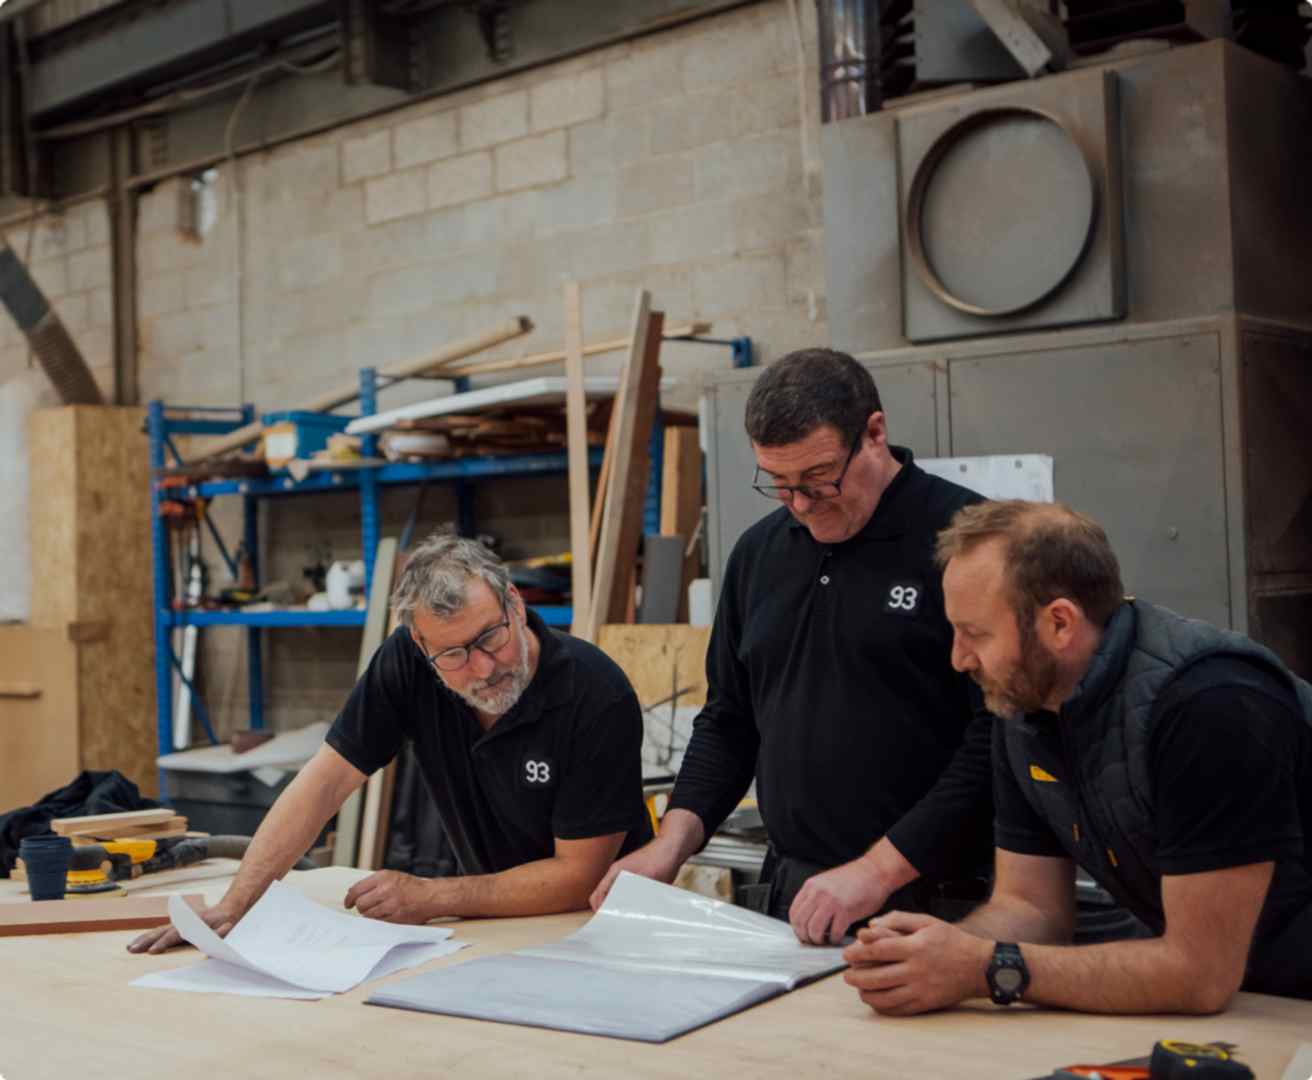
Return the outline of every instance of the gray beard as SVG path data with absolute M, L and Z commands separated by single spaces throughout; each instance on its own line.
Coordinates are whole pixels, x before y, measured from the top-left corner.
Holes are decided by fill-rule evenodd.
M 525 621 L 520 621 L 517 627 L 519 634 L 519 653 L 514 663 L 504 671 L 494 675 L 499 681 L 490 686 L 486 680 L 455 691 L 458 696 L 478 712 L 495 717 L 499 717 L 509 712 L 517 703 L 531 681 L 529 669 L 528 629 Z

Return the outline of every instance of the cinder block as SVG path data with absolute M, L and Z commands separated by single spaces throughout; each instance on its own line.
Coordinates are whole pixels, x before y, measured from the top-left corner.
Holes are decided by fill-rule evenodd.
M 361 280 L 383 271 L 419 262 L 431 256 L 427 228 L 418 228 L 415 219 L 402 219 L 347 233 L 342 239 L 342 257 L 351 279 Z
M 342 172 L 339 168 L 339 145 L 335 139 L 330 141 L 322 136 L 308 140 L 303 140 L 279 149 L 287 161 L 288 170 L 294 175 L 296 184 L 303 197 L 307 195 L 325 195 L 338 189 L 343 182 Z
M 201 266 L 190 269 L 183 274 L 185 303 L 188 308 L 199 308 L 227 302 L 236 298 L 236 268 L 230 264 L 226 267 Z
M 595 172 L 612 172 L 643 159 L 649 155 L 649 134 L 651 123 L 651 109 L 631 109 L 622 113 L 610 112 L 605 119 L 584 123 L 569 130 L 571 170 L 573 175 L 579 176 Z
M 547 233 L 560 229 L 606 224 L 615 220 L 617 179 L 613 171 L 580 173 L 576 171 L 569 181 L 535 192 L 538 200 L 540 230 Z
M 595 69 L 566 77 L 552 79 L 532 89 L 530 97 L 530 112 L 531 130 L 538 132 L 573 125 L 600 117 L 604 111 L 604 78 L 601 70 Z
M 737 258 L 695 269 L 693 277 L 693 296 L 699 315 L 713 317 L 722 314 L 749 313 L 786 306 L 786 294 L 784 258 L 779 252 Z
M 139 313 L 144 320 L 182 310 L 185 306 L 185 276 L 178 274 L 164 274 L 142 277 L 139 282 L 138 293 Z
M 86 247 L 87 238 L 85 225 L 78 208 L 60 213 L 53 213 L 46 216 L 38 223 L 32 255 L 34 261 L 59 257 Z
M 764 248 L 772 248 L 807 229 L 819 226 L 819 206 L 812 207 L 801 192 L 781 195 L 752 196 L 734 201 L 732 211 L 737 249 L 744 252 Z
M 533 238 L 541 226 L 546 224 L 546 199 L 560 188 L 551 188 L 540 191 L 528 190 L 495 197 L 470 204 L 465 208 L 465 224 L 464 245 L 470 247 L 488 247 L 520 244 Z
M 428 204 L 431 208 L 436 209 L 484 198 L 492 194 L 492 155 L 486 152 L 477 152 L 433 164 L 427 169 L 427 190 Z
M 422 260 L 441 258 L 450 253 L 462 250 L 470 245 L 470 219 L 472 211 L 482 203 L 471 204 L 445 208 L 430 213 L 427 217 L 427 229 L 418 230 L 418 239 L 423 245 Z
M 576 230 L 559 235 L 562 253 L 568 252 L 567 267 L 581 280 L 600 278 L 619 273 L 641 270 L 649 264 L 651 244 L 649 224 L 644 218 L 610 225 Z
M 664 36 L 637 43 L 627 52 L 608 61 L 605 67 L 606 97 L 609 109 L 613 112 L 645 106 L 660 100 L 682 96 L 684 92 L 683 67 L 680 53 L 686 34 Z
M 568 159 L 566 135 L 564 131 L 554 131 L 543 135 L 535 136 L 498 146 L 494 152 L 497 190 L 503 192 L 558 182 L 568 177 Z
M 619 175 L 617 185 L 617 213 L 620 218 L 632 217 L 671 207 L 686 205 L 694 200 L 694 166 L 692 157 L 684 155 L 669 155 L 659 158 L 653 158 L 625 168 Z
M 193 312 L 184 310 L 167 314 L 151 320 L 143 320 L 141 328 L 144 352 L 167 359 L 176 358 L 201 349 L 205 344 L 200 331 L 199 321 Z
M 342 234 L 334 232 L 300 238 L 294 240 L 282 247 L 278 265 L 278 288 L 282 293 L 317 287 L 340 277 L 343 273 Z
M 718 28 L 689 36 L 682 51 L 683 81 L 687 91 L 692 92 L 760 79 L 796 70 L 797 56 L 792 29 L 788 26 L 786 5 L 771 5 L 771 10 L 745 9 L 724 20 Z
M 48 301 L 52 301 L 69 293 L 67 260 L 63 258 L 32 263 L 29 272 Z
M 341 180 L 345 185 L 361 180 L 384 175 L 392 169 L 390 130 L 383 129 L 361 137 L 347 139 L 341 143 Z
M 449 110 L 423 117 L 398 125 L 393 131 L 393 146 L 396 168 L 406 168 L 418 164 L 424 164 L 454 155 L 459 151 L 456 110 Z
M 83 293 L 107 285 L 114 280 L 114 269 L 109 253 L 109 248 L 84 248 L 83 251 L 75 251 L 68 258 L 68 292 L 73 293 Z
M 461 148 L 465 150 L 480 149 L 519 138 L 528 133 L 528 94 L 520 90 L 461 107 L 459 120 Z
M 428 307 L 433 301 L 430 281 L 433 271 L 433 262 L 376 275 L 369 283 L 367 309 L 367 318 L 376 319 L 408 314 Z
M 652 260 L 656 263 L 682 263 L 734 252 L 735 233 L 733 215 L 729 207 L 722 203 L 707 203 L 683 207 L 654 215 L 650 219 Z
M 667 102 L 653 109 L 651 118 L 650 147 L 653 154 L 663 154 L 680 151 L 729 138 L 733 133 L 733 119 L 735 107 L 735 94 L 716 92 L 688 96 L 673 102 Z
M 93 291 L 90 295 L 90 319 L 92 327 L 112 327 L 114 318 L 113 291 L 109 288 L 101 288 Z
M 823 230 L 810 230 L 789 241 L 785 249 L 786 281 L 787 298 L 790 303 L 806 304 L 814 297 L 817 301 L 824 296 L 824 283 Z
M 149 275 L 174 272 L 182 268 L 199 264 L 202 260 L 197 245 L 184 239 L 178 231 L 159 230 L 140 236 L 138 243 L 138 264 L 142 273 Z
M 800 144 L 792 132 L 787 132 L 706 146 L 695 152 L 695 191 L 697 199 L 732 198 L 769 193 L 796 191 L 801 181 Z
M 77 293 L 60 298 L 53 306 L 57 314 L 67 330 L 76 338 L 80 332 L 88 328 L 90 321 L 90 312 L 88 295 L 84 293 Z
M 729 96 L 732 135 L 750 135 L 790 128 L 795 130 L 799 129 L 801 108 L 810 101 L 803 102 L 797 79 L 779 76 L 736 87 Z M 817 98 L 815 125 L 819 125 L 818 96 L 809 95 Z M 806 85 L 808 92 L 817 84 L 812 78 Z
M 108 208 L 105 200 L 95 200 L 83 204 L 81 209 L 84 221 L 87 246 L 96 246 L 105 245 L 110 242 L 110 228 Z
M 138 229 L 142 234 L 158 230 L 175 231 L 178 227 L 180 188 L 186 180 L 182 178 L 174 178 L 162 182 L 138 198 Z M 226 184 L 226 166 L 219 166 L 223 180 Z
M 425 175 L 423 169 L 414 169 L 366 181 L 365 186 L 365 221 L 371 225 L 393 220 L 422 212 L 426 207 Z

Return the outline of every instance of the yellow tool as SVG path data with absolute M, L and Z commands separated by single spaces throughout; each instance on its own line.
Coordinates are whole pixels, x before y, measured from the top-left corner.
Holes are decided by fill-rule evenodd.
M 67 878 L 66 897 L 91 896 L 98 898 L 126 894 L 126 890 L 115 882 L 135 875 L 132 871 L 155 856 L 158 845 L 155 840 L 120 839 L 75 847 Z

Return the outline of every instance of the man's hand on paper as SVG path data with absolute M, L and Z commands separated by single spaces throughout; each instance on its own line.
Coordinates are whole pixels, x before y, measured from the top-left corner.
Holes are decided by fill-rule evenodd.
M 187 943 L 171 924 L 150 930 L 138 936 L 127 947 L 129 952 L 157 954 Z M 227 935 L 241 918 L 241 913 L 235 913 L 221 903 L 198 912 L 200 918 L 221 938 Z
M 589 898 L 590 907 L 595 911 L 600 908 L 619 873 L 626 870 L 644 877 L 668 884 L 673 882 L 683 861 L 674 846 L 656 839 L 612 864 Z
M 857 990 L 862 1001 L 881 1015 L 907 1016 L 945 1008 L 973 996 L 988 996 L 986 973 L 992 952 L 992 942 L 973 935 L 929 915 L 895 912 L 871 920 L 869 927 L 859 931 L 857 943 L 847 947 L 842 955 L 850 966 L 843 979 Z
M 839 943 L 855 921 L 878 911 L 884 904 L 889 893 L 883 879 L 871 865 L 867 855 L 816 875 L 806 881 L 795 897 L 789 912 L 789 921 L 799 941 L 808 944 L 822 945 Z
M 346 895 L 344 902 L 347 909 L 355 907 L 364 917 L 405 924 L 421 924 L 446 913 L 434 909 L 433 882 L 394 870 L 381 870 L 353 885 Z

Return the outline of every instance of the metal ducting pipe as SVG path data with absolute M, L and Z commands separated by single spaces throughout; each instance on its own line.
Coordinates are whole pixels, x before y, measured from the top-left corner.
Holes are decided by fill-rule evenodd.
M 0 299 L 26 337 L 34 353 L 64 404 L 103 404 L 102 395 L 77 346 L 18 256 L 4 241 L 0 239 Z
M 821 101 L 822 120 L 826 123 L 878 111 L 881 101 L 879 82 L 881 4 L 876 0 L 816 0 L 819 33 Z

